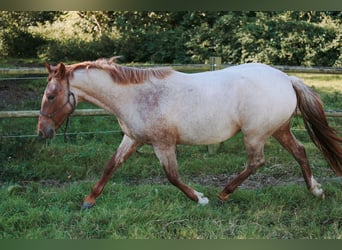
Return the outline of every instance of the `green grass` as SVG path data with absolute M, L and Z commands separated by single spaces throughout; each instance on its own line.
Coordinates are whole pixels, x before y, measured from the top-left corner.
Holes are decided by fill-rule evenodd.
M 230 201 L 226 203 L 217 202 L 214 198 L 219 190 L 208 186 L 199 188 L 211 198 L 211 202 L 206 206 L 197 205 L 191 202 L 176 189 L 168 185 L 129 185 L 125 183 L 112 183 L 108 185 L 103 195 L 99 199 L 96 207 L 89 210 L 80 210 L 80 205 L 84 195 L 89 190 L 89 183 L 76 182 L 67 184 L 60 188 L 52 187 L 43 187 L 32 184 L 11 192 L 4 187 L 0 190 L 1 198 L 7 202 L 0 203 L 0 238 L 67 239 L 92 239 L 96 238 L 121 239 L 225 239 L 236 238 L 241 239 L 252 238 L 257 239 L 261 238 L 278 239 L 307 238 L 342 239 L 342 209 L 340 205 L 342 200 L 341 183 L 330 183 L 325 185 L 327 199 L 322 201 L 308 194 L 304 187 L 298 186 L 289 186 L 273 188 L 269 187 L 256 190 L 239 190 L 234 193 Z
M 81 212 L 80 207 L 85 196 L 102 173 L 104 166 L 114 152 L 122 137 L 115 117 L 109 115 L 103 117 L 73 117 L 71 126 L 68 132 L 79 133 L 70 135 L 69 143 L 65 144 L 62 135 L 46 142 L 33 137 L 0 137 L 0 194 L 2 198 L 0 205 L 0 238 L 6 239 L 21 238 L 31 239 L 53 238 L 74 239 L 97 238 L 130 238 L 169 239 L 193 238 L 216 239 L 239 238 L 342 238 L 342 203 L 341 181 L 326 181 L 322 183 L 326 194 L 326 200 L 322 201 L 312 196 L 307 190 L 303 182 L 296 184 L 298 180 L 302 180 L 300 168 L 291 156 L 273 139 L 267 142 L 265 149 L 266 163 L 251 179 L 257 182 L 269 178 L 279 181 L 283 185 L 243 186 L 234 193 L 229 202 L 222 204 L 216 201 L 216 196 L 225 184 L 225 180 L 214 181 L 218 178 L 234 175 L 244 168 L 246 157 L 241 134 L 222 144 L 218 152 L 213 155 L 208 153 L 206 146 L 178 146 L 177 151 L 180 173 L 183 180 L 210 198 L 209 206 L 203 207 L 190 201 L 177 189 L 168 183 L 160 165 L 149 146 L 144 146 L 123 164 L 108 184 L 103 194 L 98 200 L 96 208 Z M 326 109 L 342 110 L 342 76 L 337 75 L 299 74 L 304 81 L 315 88 L 321 95 Z M 300 120 L 293 119 L 294 134 L 305 146 L 314 174 L 318 180 L 329 179 L 334 176 L 320 153 L 310 140 Z M 0 132 L 2 136 L 34 135 L 36 131 L 37 119 L 0 119 Z M 9 105 L 6 110 L 39 109 L 40 99 L 34 98 Z M 43 92 L 45 83 L 34 81 L 22 85 L 24 90 Z M 342 118 L 329 118 L 330 124 L 342 133 Z M 115 131 L 102 134 L 81 134 L 90 131 Z M 90 104 L 83 104 L 78 108 L 91 108 Z M 205 177 L 209 182 L 200 181 Z

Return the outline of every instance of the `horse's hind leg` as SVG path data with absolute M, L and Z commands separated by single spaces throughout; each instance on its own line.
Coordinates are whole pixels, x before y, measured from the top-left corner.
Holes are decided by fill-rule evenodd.
M 294 136 L 290 130 L 290 122 L 286 123 L 273 134 L 273 135 L 285 149 L 291 153 L 299 164 L 301 168 L 303 175 L 305 181 L 307 186 L 311 193 L 318 197 L 324 198 L 324 193 L 322 189 L 320 184 L 313 178 L 312 172 L 310 168 L 305 149 L 298 141 Z
M 186 195 L 192 200 L 197 202 L 202 205 L 206 205 L 209 201 L 208 198 L 204 197 L 203 194 L 196 191 L 186 185 L 180 180 L 178 172 L 178 167 L 175 150 L 176 150 L 176 145 L 153 145 L 155 153 L 162 165 L 169 181 L 175 186 L 177 187 Z
M 230 182 L 228 183 L 218 196 L 220 200 L 224 201 L 229 199 L 229 195 L 234 192 L 234 191 L 237 187 L 260 167 L 264 164 L 265 160 L 264 159 L 264 147 L 265 139 L 259 139 L 252 137 L 251 139 L 250 137 L 245 135 L 244 140 L 248 156 L 247 168 L 243 171 L 236 177 Z

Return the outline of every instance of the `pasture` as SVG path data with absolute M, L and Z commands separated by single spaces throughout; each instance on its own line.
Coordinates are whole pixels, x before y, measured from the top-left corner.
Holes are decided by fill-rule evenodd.
M 35 136 L 23 138 L 19 135 L 34 135 L 36 131 L 37 119 L 1 119 L 0 184 L 0 192 L 2 199 L 0 206 L 0 239 L 92 239 L 97 238 L 124 239 L 241 239 L 252 238 L 291 239 L 295 238 L 334 239 L 342 239 L 342 181 L 335 177 L 320 153 L 310 140 L 300 119 L 293 118 L 293 131 L 298 139 L 305 145 L 315 178 L 324 185 L 326 196 L 325 200 L 319 200 L 307 191 L 298 163 L 272 138 L 265 147 L 266 164 L 234 193 L 229 202 L 223 203 L 217 201 L 216 196 L 222 188 L 234 175 L 243 170 L 246 159 L 246 155 L 240 134 L 223 143 L 216 154 L 209 154 L 206 146 L 178 146 L 177 151 L 180 173 L 183 180 L 207 196 L 211 202 L 206 206 L 200 206 L 190 201 L 180 192 L 168 182 L 160 165 L 149 146 L 142 146 L 114 175 L 93 209 L 82 211 L 80 207 L 85 196 L 99 177 L 105 165 L 120 142 L 122 136 L 114 116 L 104 116 L 102 117 L 73 117 L 69 131 L 69 142 L 65 144 L 61 135 L 50 141 L 39 141 Z M 0 83 L 3 89 L 17 90 L 17 96 L 8 94 L 7 104 L 0 103 L 2 109 L 11 110 L 37 110 L 46 84 L 45 80 L 35 80 L 24 84 Z M 313 87 L 322 97 L 326 110 L 342 110 L 342 75 L 295 74 L 303 79 L 306 84 Z M 342 118 L 329 118 L 330 125 L 338 130 L 340 135 L 342 131 Z M 90 104 L 82 104 L 77 108 L 92 108 Z

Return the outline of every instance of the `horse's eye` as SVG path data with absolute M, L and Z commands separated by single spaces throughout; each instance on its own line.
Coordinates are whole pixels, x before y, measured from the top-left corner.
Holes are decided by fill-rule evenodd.
M 53 101 L 55 98 L 55 96 L 54 95 L 50 95 L 47 97 L 49 101 Z

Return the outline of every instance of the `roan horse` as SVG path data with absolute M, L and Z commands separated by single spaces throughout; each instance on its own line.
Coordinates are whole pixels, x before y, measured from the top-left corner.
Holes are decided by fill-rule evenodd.
M 283 147 L 292 154 L 300 166 L 308 189 L 316 196 L 323 198 L 324 194 L 320 184 L 313 177 L 304 148 L 290 131 L 290 120 L 297 106 L 301 112 L 306 128 L 312 140 L 321 151 L 332 169 L 338 176 L 342 176 L 342 157 L 341 140 L 333 128 L 329 128 L 320 97 L 297 78 L 288 75 L 267 65 L 253 63 L 230 67 L 226 69 L 210 72 L 187 74 L 176 71 L 168 67 L 144 69 L 121 66 L 113 62 L 114 60 L 100 59 L 96 61 L 65 65 L 61 63 L 56 66 L 46 65 L 48 72 L 48 83 L 43 96 L 38 124 L 38 134 L 43 138 L 53 138 L 56 131 L 73 112 L 80 101 L 87 101 L 105 109 L 116 116 L 124 134 L 122 141 L 117 150 L 108 163 L 100 179 L 94 186 L 91 192 L 84 200 L 83 208 L 95 206 L 95 199 L 100 195 L 111 176 L 128 157 L 141 145 L 148 144 L 152 146 L 166 173 L 168 180 L 192 200 L 204 205 L 209 202 L 208 198 L 183 183 L 179 177 L 176 155 L 176 144 L 206 145 L 224 141 L 242 131 L 248 156 L 247 167 L 223 188 L 217 197 L 221 200 L 227 200 L 232 192 L 249 176 L 264 164 L 264 144 L 270 136 L 276 138 Z

